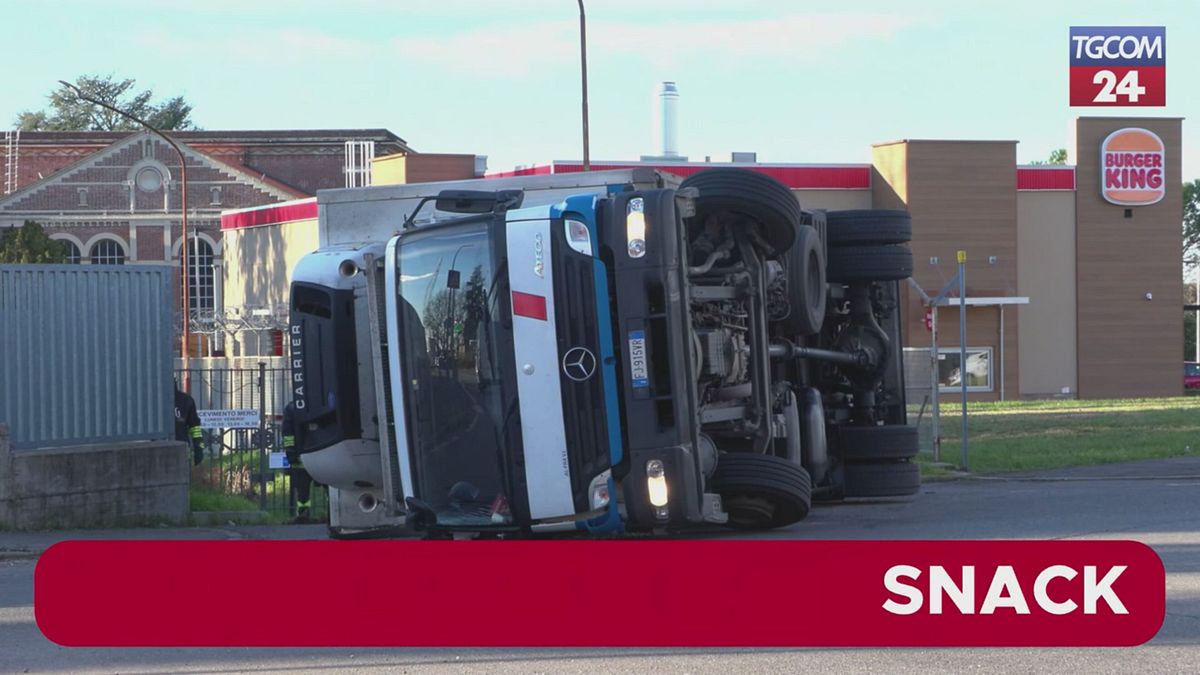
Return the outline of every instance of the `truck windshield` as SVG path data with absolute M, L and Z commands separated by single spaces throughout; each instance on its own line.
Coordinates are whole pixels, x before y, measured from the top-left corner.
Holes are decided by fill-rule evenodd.
M 502 383 L 515 381 L 515 373 L 505 375 L 498 370 L 512 360 L 498 357 L 498 334 L 505 329 L 498 322 L 503 313 L 498 304 L 506 295 L 502 269 L 498 278 L 486 221 L 462 225 L 446 225 L 401 240 L 397 251 L 398 318 L 410 447 L 416 496 L 434 509 L 439 525 L 501 525 L 511 522 L 506 474 L 505 441 L 506 406 Z

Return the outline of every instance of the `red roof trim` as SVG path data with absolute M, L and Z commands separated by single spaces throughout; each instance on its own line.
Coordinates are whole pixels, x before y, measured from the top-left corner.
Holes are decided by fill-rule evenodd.
M 285 202 L 223 213 L 221 217 L 221 229 L 226 230 L 274 225 L 301 220 L 317 219 L 318 209 L 316 198 L 302 200 Z
M 538 166 L 525 167 L 507 171 L 489 172 L 485 174 L 485 178 L 499 178 L 525 176 L 540 175 L 548 175 L 552 173 L 552 165 L 536 165 Z
M 1017 190 L 1076 190 L 1075 167 L 1018 167 L 1016 171 Z
M 793 189 L 871 189 L 871 170 L 869 165 L 759 165 L 744 165 L 743 167 L 772 177 Z M 648 168 L 685 177 L 708 168 L 729 165 L 705 163 L 658 164 L 631 162 L 627 163 L 591 163 L 590 168 L 597 171 L 639 168 Z M 555 162 L 551 164 L 533 166 L 509 171 L 487 173 L 487 178 L 541 175 L 582 172 L 582 164 L 577 162 Z

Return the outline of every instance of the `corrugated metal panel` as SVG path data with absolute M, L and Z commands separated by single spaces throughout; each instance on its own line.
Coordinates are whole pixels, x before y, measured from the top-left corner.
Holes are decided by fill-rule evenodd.
M 1017 190 L 1075 190 L 1075 167 L 1017 167 Z
M 172 360 L 175 334 L 172 316 L 171 267 L 143 265 L 0 265 L 0 422 L 9 424 L 15 448 L 54 447 L 90 443 L 173 438 L 173 403 Z

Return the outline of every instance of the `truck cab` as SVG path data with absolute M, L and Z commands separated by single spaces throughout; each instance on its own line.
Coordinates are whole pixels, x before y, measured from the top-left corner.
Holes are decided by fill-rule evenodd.
M 790 525 L 807 516 L 813 497 L 841 498 L 865 459 L 877 465 L 907 463 L 910 456 L 876 458 L 860 446 L 855 459 L 830 456 L 830 433 L 836 450 L 842 427 L 858 427 L 880 442 L 870 428 L 903 425 L 903 388 L 899 370 L 897 281 L 911 272 L 911 259 L 879 269 L 845 283 L 827 281 L 826 214 L 803 211 L 787 189 L 759 173 L 716 168 L 673 187 L 619 186 L 525 207 L 523 190 L 442 190 L 423 199 L 451 217 L 416 225 L 419 203 L 386 240 L 325 247 L 302 260 L 293 273 L 291 336 L 293 394 L 300 423 L 307 425 L 304 464 L 316 479 L 339 489 L 371 496 L 361 507 L 381 508 L 426 533 L 483 532 L 522 535 L 559 531 L 667 531 L 712 524 L 757 529 Z M 912 491 L 892 480 L 891 494 Z M 870 243 L 893 254 L 899 245 Z

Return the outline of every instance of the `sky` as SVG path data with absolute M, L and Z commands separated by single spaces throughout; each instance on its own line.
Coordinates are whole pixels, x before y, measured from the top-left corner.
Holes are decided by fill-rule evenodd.
M 1072 121 L 1079 115 L 1149 115 L 1187 118 L 1184 123 L 1184 179 L 1200 177 L 1200 134 L 1190 132 L 1200 115 L 1200 1 L 1181 1 L 831 2 L 747 0 L 587 0 L 591 159 L 625 160 L 656 152 L 653 131 L 654 94 L 661 80 L 676 80 L 680 93 L 679 150 L 693 159 L 728 160 L 730 151 L 756 151 L 760 161 L 809 163 L 870 162 L 870 144 L 904 138 L 1017 140 L 1018 162 L 1043 159 L 1055 148 L 1072 147 Z M 57 80 L 95 73 L 131 77 L 161 97 L 182 94 L 194 106 L 193 120 L 204 129 L 387 128 L 421 151 L 487 154 L 490 171 L 581 156 L 578 8 L 573 0 L 35 0 L 7 0 L 4 4 L 6 29 L 0 45 L 0 126 L 11 126 L 20 111 L 41 108 Z M 1071 108 L 1068 104 L 1068 28 L 1073 25 L 1167 26 L 1167 106 L 1162 108 Z

